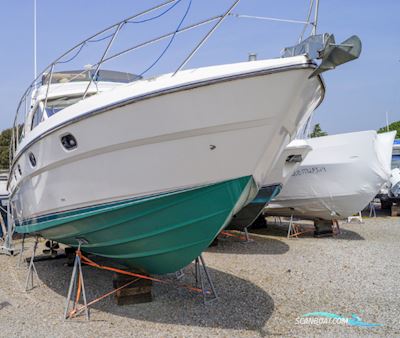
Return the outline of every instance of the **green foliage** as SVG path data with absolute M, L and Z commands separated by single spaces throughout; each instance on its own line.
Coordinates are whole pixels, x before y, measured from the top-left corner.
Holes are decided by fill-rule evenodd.
M 318 123 L 314 126 L 313 130 L 309 136 L 310 138 L 314 138 L 323 136 L 327 136 L 328 134 L 328 133 L 322 130 L 319 123 Z
M 3 130 L 0 134 L 0 170 L 3 169 L 8 169 L 9 165 L 9 150 L 10 142 L 12 134 L 12 130 L 11 128 Z
M 389 131 L 396 131 L 396 138 L 399 138 L 400 136 L 400 121 L 396 121 L 398 122 L 394 122 L 389 125 Z M 383 127 L 378 130 L 378 133 L 382 133 L 387 132 L 387 127 Z

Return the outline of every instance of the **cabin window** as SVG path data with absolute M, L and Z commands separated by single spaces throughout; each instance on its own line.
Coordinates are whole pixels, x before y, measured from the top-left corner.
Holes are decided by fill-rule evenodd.
M 56 107 L 46 107 L 45 111 L 46 111 L 47 116 L 50 117 L 55 114 L 61 110 L 62 110 L 62 108 Z
M 31 130 L 35 128 L 41 121 L 42 123 L 43 117 L 43 110 L 40 105 L 38 105 L 33 115 L 31 127 Z
M 38 104 L 36 109 L 33 115 L 31 127 L 31 130 L 35 128 L 39 124 L 43 121 L 44 118 L 49 118 L 63 109 L 71 105 L 76 103 L 82 99 L 82 96 L 76 96 L 72 97 L 62 97 L 55 99 L 50 99 L 46 102 L 46 106 L 43 111 L 44 102 L 42 101 Z
M 28 156 L 29 156 L 29 160 L 32 166 L 32 167 L 36 167 L 37 161 L 36 163 L 36 159 L 33 153 L 31 151 Z

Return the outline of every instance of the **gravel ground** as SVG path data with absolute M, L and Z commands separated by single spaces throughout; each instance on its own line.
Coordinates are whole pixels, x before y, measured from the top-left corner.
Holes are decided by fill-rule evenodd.
M 400 259 L 400 218 L 380 217 L 373 219 L 364 219 L 365 224 L 342 224 L 342 234 L 334 238 L 315 238 L 308 236 L 298 239 L 285 239 L 285 229 L 270 225 L 268 229 L 257 230 L 252 234 L 253 242 L 244 243 L 235 238 L 224 239 L 204 254 L 219 295 L 219 301 L 204 305 L 201 298 L 185 289 L 159 284 L 153 286 L 153 303 L 117 307 L 112 296 L 96 304 L 91 308 L 91 322 L 86 322 L 82 317 L 67 321 L 62 320 L 67 287 L 72 269 L 65 264 L 65 259 L 36 262 L 39 277 L 38 286 L 29 292 L 23 292 L 27 269 L 17 267 L 18 257 L 0 256 L 2 286 L 0 290 L 0 336 L 15 337 L 49 336 L 54 337 L 141 336 L 186 337 L 194 336 L 247 337 L 275 335 L 303 337 L 320 336 L 400 336 Z M 304 313 L 322 311 L 339 314 L 348 317 L 355 313 L 366 322 L 384 324 L 380 327 L 363 328 L 346 325 L 325 324 L 319 325 L 297 324 L 296 319 Z M 112 289 L 112 273 L 85 266 L 84 275 L 89 301 Z M 185 276 L 180 283 L 193 283 L 192 266 L 185 269 Z M 33 240 L 29 239 L 28 245 L 31 252 Z

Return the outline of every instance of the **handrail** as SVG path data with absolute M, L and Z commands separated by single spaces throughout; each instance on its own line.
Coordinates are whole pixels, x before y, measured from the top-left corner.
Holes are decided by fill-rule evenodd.
M 40 77 L 43 74 L 52 66 L 50 65 L 56 64 L 65 56 L 69 54 L 76 49 L 80 47 L 94 38 L 101 35 L 115 27 L 125 23 L 131 20 L 152 12 L 161 8 L 169 4 L 175 2 L 180 1 L 182 0 L 168 0 L 161 4 L 155 6 L 151 8 L 134 15 L 131 16 L 114 24 L 87 38 L 68 50 L 63 54 L 52 62 L 51 64 L 47 66 L 33 82 L 37 81 Z
M 112 37 L 107 45 L 107 46 L 99 62 L 93 75 L 90 79 L 89 83 L 83 95 L 83 99 L 85 98 L 90 87 L 93 81 L 93 79 L 95 79 L 98 73 L 100 67 L 103 62 L 103 61 L 112 45 L 123 24 L 121 22 L 116 28 L 115 32 L 113 33 Z
M 170 32 L 158 37 L 151 39 L 139 44 L 132 47 L 127 48 L 112 55 L 105 58 L 101 63 L 99 62 L 91 65 L 91 69 L 98 66 L 99 64 L 103 64 L 111 60 L 130 52 L 147 46 L 161 41 L 175 34 L 179 34 L 194 29 L 212 22 L 222 17 L 222 15 L 218 15 L 198 22 L 184 27 L 179 29 L 180 30 Z M 90 70 L 85 69 L 78 73 L 69 80 L 72 81 Z
M 50 76 L 48 82 L 48 84 L 46 90 L 46 95 L 45 97 L 44 108 L 43 107 L 44 111 L 47 105 L 48 95 L 50 87 L 50 85 L 52 80 L 54 67 L 55 67 L 55 66 L 54 62 L 51 66 Z
M 113 41 L 115 40 L 116 34 L 126 23 L 138 23 L 130 21 L 160 9 L 170 4 L 173 5 L 162 14 L 164 14 L 171 9 L 182 0 L 168 0 L 159 4 L 140 12 L 130 16 L 92 35 L 69 49 L 43 69 L 30 84 L 24 92 L 18 104 L 13 124 L 12 133 L 12 141 L 10 144 L 10 161 L 11 163 L 14 156 L 19 139 L 19 126 L 18 121 L 24 101 L 27 103 L 28 99 L 37 88 L 42 81 L 44 75 L 48 74 L 49 78 L 46 90 L 45 103 L 45 108 L 47 105 L 47 101 L 49 92 L 49 88 L 51 84 L 55 66 L 61 63 L 67 63 L 76 57 L 80 52 L 88 43 L 93 42 L 94 38 L 101 36 L 105 33 L 115 28 L 117 29 L 109 36 L 97 40 L 100 41 L 112 37 L 100 61 L 95 66 L 97 67 L 84 94 L 84 98 L 87 94 L 88 89 L 98 73 L 100 65 L 104 63 L 104 59 Z M 70 59 L 65 62 L 61 59 L 77 50 L 79 51 Z M 25 118 L 26 115 L 32 107 L 26 104 L 25 111 Z M 84 70 L 81 74 L 86 72 L 88 70 Z
M 174 35 L 179 34 L 204 25 L 216 20 L 221 20 L 226 14 L 215 16 L 184 27 L 179 27 L 174 31 L 143 42 L 132 47 L 117 52 L 110 56 L 107 55 L 118 34 L 126 23 L 140 23 L 142 21 L 136 22 L 130 21 L 160 9 L 168 5 L 173 4 L 168 9 L 163 12 L 160 16 L 166 13 L 183 0 L 167 0 L 162 3 L 128 17 L 92 35 L 74 46 L 57 58 L 46 67 L 38 75 L 30 84 L 23 94 L 18 104 L 16 114 L 13 123 L 12 140 L 10 150 L 10 161 L 12 161 L 19 141 L 19 127 L 18 120 L 25 101 L 25 118 L 31 108 L 32 95 L 43 81 L 43 76 L 47 77 L 47 85 L 44 102 L 44 110 L 47 106 L 48 98 L 51 84 L 56 65 L 63 63 L 67 63 L 73 60 L 88 43 L 101 41 L 106 39 L 110 39 L 99 61 L 90 67 L 91 69 L 82 71 L 68 80 L 71 81 L 88 71 L 94 70 L 90 77 L 89 82 L 82 97 L 83 99 L 86 97 L 91 85 L 95 81 L 101 65 L 125 54 L 141 48 L 161 41 Z M 65 57 L 74 52 L 76 53 L 67 61 L 62 61 Z M 101 37 L 105 33 L 111 30 L 115 30 L 111 34 L 105 37 Z M 234 7 L 241 0 L 236 0 Z M 154 19 L 154 18 L 143 20 L 143 22 Z M 94 41 L 92 40 L 100 37 L 101 38 Z M 23 127 L 28 129 L 28 126 Z
M 223 21 L 232 11 L 239 3 L 242 0 L 236 0 L 231 6 L 222 16 L 206 35 L 203 38 L 181 64 L 174 73 L 173 76 L 183 68 L 190 60 L 194 55 L 214 32 L 220 25 Z
M 145 41 L 128 48 L 118 51 L 111 55 L 107 55 L 119 33 L 124 26 L 129 23 L 141 23 L 156 19 L 167 13 L 184 0 L 166 0 L 166 1 L 128 17 L 94 34 L 72 47 L 48 65 L 32 82 L 23 94 L 18 104 L 12 131 L 12 141 L 10 145 L 10 168 L 20 139 L 19 125 L 18 122 L 23 103 L 25 103 L 25 117 L 32 110 L 33 96 L 39 84 L 44 84 L 47 80 L 44 102 L 44 109 L 46 109 L 51 85 L 55 68 L 59 64 L 68 63 L 77 57 L 83 48 L 91 43 L 102 41 L 109 39 L 99 61 L 82 71 L 69 78 L 68 82 L 72 81 L 84 73 L 89 72 L 89 80 L 82 97 L 82 99 L 86 98 L 93 82 L 97 85 L 97 77 L 102 65 L 121 56 L 171 37 L 170 45 L 176 35 L 194 29 L 212 22 L 217 21 L 194 48 L 186 57 L 172 75 L 173 76 L 183 69 L 197 52 L 228 16 L 235 16 L 232 13 L 241 0 L 232 0 L 232 4 L 223 14 L 215 16 L 181 27 L 186 15 L 190 8 L 191 0 L 189 0 L 188 8 L 179 25 L 175 30 Z M 140 21 L 132 21 L 132 20 L 163 8 L 169 5 L 171 5 L 160 14 Z M 74 53 L 68 60 L 63 60 L 66 56 L 70 55 Z M 109 31 L 113 31 L 106 36 L 102 36 Z M 28 126 L 24 125 L 24 130 L 27 130 Z M 312 4 L 315 0 L 310 0 Z M 309 23 L 309 17 L 306 22 Z
M 136 14 L 122 20 L 94 34 L 82 41 L 77 44 L 68 50 L 52 62 L 46 67 L 39 74 L 31 83 L 23 94 L 21 99 L 17 108 L 17 113 L 20 108 L 21 103 L 24 97 L 30 93 L 31 89 L 36 87 L 36 84 L 46 72 L 59 62 L 62 58 L 66 56 L 76 49 L 81 47 L 94 38 L 101 35 L 106 32 L 117 26 L 144 15 L 164 7 L 169 4 L 180 1 L 182 0 L 167 0 L 167 1 Z M 16 120 L 18 116 L 14 120 L 14 125 L 15 127 Z
M 172 36 L 174 33 L 179 34 L 204 25 L 216 20 L 222 17 L 222 15 L 218 15 L 202 21 L 196 23 L 182 28 L 177 31 L 173 31 L 171 32 L 158 37 L 139 44 L 135 46 L 128 48 L 109 57 L 104 59 L 103 63 L 107 62 L 111 60 L 127 53 L 147 46 L 151 44 L 156 43 L 165 39 Z M 93 65 L 97 67 L 97 64 Z

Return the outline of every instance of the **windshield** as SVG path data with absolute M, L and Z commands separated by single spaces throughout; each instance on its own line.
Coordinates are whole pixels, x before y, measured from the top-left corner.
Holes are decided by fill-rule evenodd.
M 95 70 L 76 70 L 74 71 L 55 72 L 51 74 L 47 74 L 43 75 L 42 80 L 42 85 L 48 84 L 48 83 L 51 78 L 51 84 L 58 83 L 76 82 L 89 81 L 92 79 L 96 81 L 112 82 L 123 83 L 129 83 L 143 78 L 139 75 L 124 72 L 105 70 L 99 70 L 94 77 Z
M 31 130 L 35 128 L 39 124 L 47 117 L 48 118 L 52 116 L 67 107 L 76 103 L 82 99 L 81 94 L 80 96 L 68 97 L 61 97 L 56 99 L 48 100 L 46 106 L 43 112 L 43 107 L 44 103 L 43 101 L 37 106 L 36 110 L 33 115 L 32 120 L 31 126 Z M 44 117 L 44 112 L 46 113 Z
M 47 103 L 45 110 L 48 117 L 50 117 L 58 112 L 63 109 L 71 105 L 76 103 L 82 99 L 81 95 L 78 97 L 63 97 L 51 100 L 48 100 Z

